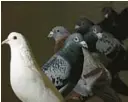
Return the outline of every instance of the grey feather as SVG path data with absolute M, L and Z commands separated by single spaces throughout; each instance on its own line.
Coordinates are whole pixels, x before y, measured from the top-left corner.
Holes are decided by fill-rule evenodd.
M 100 53 L 105 55 L 110 59 L 112 60 L 116 58 L 121 49 L 124 49 L 123 45 L 120 43 L 120 41 L 115 38 L 114 37 L 112 34 L 105 32 L 99 27 L 101 26 L 95 25 L 90 28 L 90 32 L 89 33 L 84 35 L 85 42 L 86 41 L 89 45 L 92 41 L 93 45 L 94 47 L 95 45 L 95 51 L 101 52 Z M 97 34 L 99 34 L 99 33 L 103 36 L 100 38 L 98 38 Z M 88 40 L 86 36 L 90 36 L 90 37 Z M 114 54 L 112 56 L 108 56 L 111 54 L 113 53 Z M 91 50 L 90 48 L 89 50 Z M 116 52 L 114 53 L 112 52 Z M 95 40 L 92 40 L 93 39 Z
M 47 61 L 49 62 L 43 65 L 43 70 L 48 77 L 53 81 L 56 87 L 61 86 L 63 86 L 64 81 L 68 81 L 66 80 L 67 78 L 70 74 L 71 67 L 70 64 L 61 56 L 59 55 L 55 57 L 54 56 L 49 60 L 51 61 Z
M 87 96 L 85 97 L 92 96 L 94 94 L 98 96 L 104 100 L 104 102 L 121 102 L 121 101 L 119 97 L 114 90 L 110 87 L 111 81 L 111 76 L 109 72 L 100 61 L 101 60 L 96 60 L 87 49 L 83 49 L 84 57 L 83 71 L 82 72 L 81 78 L 78 82 L 74 89 L 74 91 L 82 95 L 83 96 Z
M 100 60 L 95 60 L 92 56 L 90 52 L 84 49 L 83 48 L 84 58 L 83 70 L 82 73 L 81 78 L 78 82 L 78 84 L 77 84 L 75 89 L 73 90 L 83 95 L 84 96 L 86 96 L 87 94 L 87 96 L 93 93 L 92 91 L 92 87 L 96 84 L 99 84 L 98 80 L 101 78 L 103 78 L 102 83 L 109 85 L 111 80 L 110 74 L 109 73 L 106 69 L 103 64 L 98 61 Z M 104 74 L 104 78 L 103 76 Z
M 79 42 L 83 40 L 83 39 L 79 33 L 75 33 L 71 35 L 66 39 L 66 40 L 64 44 L 64 47 L 54 55 L 53 56 L 53 57 L 43 65 L 42 69 L 44 72 L 52 81 L 57 88 L 58 89 L 61 91 L 61 88 L 65 87 L 69 82 L 73 83 L 77 82 L 77 81 L 80 77 L 80 72 L 82 69 L 81 63 L 83 63 L 82 60 L 81 56 L 84 54 L 82 54 L 81 45 L 80 47 Z M 76 78 L 75 78 L 71 75 L 75 75 Z M 79 40 L 76 39 L 80 38 L 79 39 Z M 79 70 L 78 68 L 79 66 Z M 75 70 L 77 71 L 74 71 Z

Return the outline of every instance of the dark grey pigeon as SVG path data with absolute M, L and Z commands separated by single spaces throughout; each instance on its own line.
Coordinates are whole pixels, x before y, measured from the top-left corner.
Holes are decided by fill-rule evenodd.
M 104 7 L 104 9 L 103 7 L 101 11 L 102 13 L 104 18 L 107 19 L 116 19 L 114 18 L 118 15 L 116 11 L 111 7 Z
M 127 32 L 128 34 L 128 29 L 127 31 L 128 27 L 127 28 L 128 24 L 128 8 L 124 8 L 121 12 L 121 13 L 118 14 L 112 7 L 104 7 L 101 12 L 103 16 L 104 19 L 97 24 L 100 25 L 103 30 L 105 31 L 113 34 L 115 38 L 116 38 L 121 41 L 126 39 L 128 37 Z
M 64 44 L 64 47 L 51 57 L 50 60 L 49 60 L 43 65 L 42 69 L 44 72 L 50 79 L 56 87 L 61 92 L 62 88 L 69 83 L 69 82 L 74 84 L 75 85 L 80 77 L 82 69 L 83 57 L 81 56 L 83 56 L 81 48 L 79 44 L 79 42 L 83 40 L 83 37 L 82 39 L 81 34 L 75 33 L 71 35 L 66 39 L 66 40 Z
M 82 34 L 82 35 L 86 33 L 87 31 L 88 33 L 89 28 L 93 25 L 95 24 L 90 20 L 85 17 L 86 16 L 81 16 L 76 22 L 75 27 L 75 31 Z
M 118 31 L 119 26 L 119 22 L 118 18 L 119 20 L 118 13 L 111 7 L 104 7 L 104 9 L 103 7 L 101 11 L 103 18 L 104 19 L 97 24 L 100 25 L 101 28 L 105 31 L 113 34 L 116 38 L 120 39 L 119 35 L 120 37 L 120 33 L 118 32 L 119 30 Z

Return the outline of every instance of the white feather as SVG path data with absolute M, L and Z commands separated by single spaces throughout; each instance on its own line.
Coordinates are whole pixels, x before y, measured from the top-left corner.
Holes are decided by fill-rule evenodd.
M 11 51 L 11 62 L 10 66 L 11 70 L 10 75 L 11 85 L 14 92 L 19 99 L 24 102 L 64 102 L 64 100 L 60 93 L 57 90 L 52 83 L 46 76 L 43 72 L 40 71 L 40 69 L 37 64 L 29 48 L 25 39 L 21 34 L 14 32 L 12 32 L 8 37 L 8 42 L 5 43 L 8 43 L 10 45 Z M 13 37 L 15 36 L 18 38 L 14 40 Z

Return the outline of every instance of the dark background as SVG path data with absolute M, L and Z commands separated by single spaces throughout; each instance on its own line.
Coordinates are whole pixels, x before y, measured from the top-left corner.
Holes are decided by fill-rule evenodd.
M 104 1 L 96 2 L 86 2 L 88 1 L 80 2 L 43 2 L 45 1 L 39 2 L 9 2 L 5 1 L 7 2 L 1 2 L 1 28 L 2 32 L 1 35 L 3 41 L 7 37 L 9 33 L 13 31 L 22 33 L 28 40 L 31 46 L 35 56 L 40 66 L 42 66 L 44 62 L 48 60 L 53 53 L 53 49 L 54 41 L 50 39 L 47 38 L 48 33 L 49 33 L 53 26 L 62 25 L 69 29 L 69 31 L 72 31 L 74 27 L 75 21 L 80 17 L 78 16 L 84 15 L 96 23 L 103 19 L 100 10 L 105 6 L 111 6 L 118 12 L 119 12 L 128 5 L 128 2 L 102 2 Z M 2 81 L 2 89 L 1 87 L 2 93 L 2 102 L 9 102 L 7 101 L 16 102 L 20 102 L 16 97 L 13 92 L 10 85 L 10 71 L 9 67 L 10 57 L 10 50 L 8 46 L 6 45 L 7 46 L 2 46 L 2 58 L 1 62 L 2 66 L 2 77 L 1 75 Z M 127 77 L 128 77 L 127 72 L 123 72 L 121 76 L 122 79 L 127 83 L 128 83 Z M 128 102 L 128 97 L 126 97 L 122 96 L 123 102 Z M 99 102 L 97 98 L 93 98 L 91 101 Z

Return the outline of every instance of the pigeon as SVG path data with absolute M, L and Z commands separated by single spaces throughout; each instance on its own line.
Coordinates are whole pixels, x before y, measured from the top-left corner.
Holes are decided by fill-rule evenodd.
M 119 60 L 122 56 L 122 60 L 124 58 L 126 51 L 124 50 L 126 50 L 123 44 L 110 33 L 103 31 L 101 27 L 97 25 L 95 25 L 90 28 L 90 32 L 87 32 L 89 33 L 84 35 L 84 39 L 90 47 L 93 45 L 93 50 L 91 49 L 92 47 L 91 47 L 90 48 L 89 50 L 93 52 L 97 51 L 106 56 L 107 56 L 108 60 L 109 58 L 111 63 L 112 61 L 112 63 L 118 59 Z
M 126 39 L 128 36 L 127 37 L 128 30 L 127 32 L 128 17 L 128 12 L 127 10 L 128 8 L 126 8 L 119 14 L 111 7 L 104 7 L 101 12 L 102 12 L 103 17 L 104 15 L 104 20 L 100 21 L 98 24 L 103 30 L 110 33 L 114 35 L 114 37 L 121 41 Z
M 10 73 L 10 79 L 12 88 L 17 97 L 23 102 L 64 102 L 64 100 L 60 93 L 58 91 L 52 83 L 44 73 L 42 72 L 41 71 L 33 55 L 28 43 L 23 35 L 17 32 L 11 32 L 7 38 L 7 39 L 2 42 L 2 44 L 9 44 L 11 49 L 11 57 L 10 68 L 11 72 Z
M 85 41 L 81 41 L 83 42 L 80 42 L 84 56 L 83 70 L 82 71 L 81 77 L 74 89 L 74 91 L 80 94 L 80 95 L 88 97 L 88 96 L 92 96 L 94 93 L 97 97 L 98 96 L 104 100 L 104 102 L 121 102 L 121 101 L 119 97 L 116 93 L 110 86 L 111 80 L 111 76 L 109 72 L 102 63 L 97 60 L 92 56 L 91 52 L 88 51 L 88 47 L 86 42 Z
M 104 31 L 112 33 L 114 36 L 118 38 L 117 32 L 116 32 L 118 24 L 118 13 L 111 7 L 104 7 L 104 9 L 103 7 L 101 11 L 104 19 L 97 24 L 100 25 L 100 26 Z
M 75 28 L 75 32 L 81 33 L 83 35 L 88 32 L 89 28 L 93 25 L 95 24 L 90 20 L 85 17 L 86 16 L 81 16 L 76 22 Z
M 89 32 L 84 35 L 84 42 L 85 40 L 88 45 L 88 48 L 90 52 L 96 52 L 100 54 L 98 54 L 92 53 L 92 55 L 96 57 L 96 58 L 101 60 L 101 61 L 105 66 L 109 65 L 107 64 L 111 62 L 111 59 L 107 58 L 105 54 L 102 52 L 101 53 L 102 50 L 100 49 L 104 49 L 104 47 L 103 46 L 105 45 L 102 45 L 104 43 L 100 43 L 102 44 L 100 45 L 97 44 L 98 40 L 100 40 L 102 38 L 103 34 L 102 35 L 103 30 L 99 27 L 101 26 L 96 25 L 92 26 L 89 30 Z M 98 50 L 97 46 L 100 47 L 101 46 L 101 48 L 99 49 Z M 112 36 L 111 34 L 110 36 Z
M 66 86 L 66 90 L 68 86 L 73 86 L 73 88 L 76 82 L 77 84 L 77 82 L 80 77 L 82 71 L 83 65 L 82 67 L 83 60 L 83 56 L 81 48 L 79 45 L 79 43 L 82 39 L 83 41 L 83 37 L 80 36 L 82 35 L 78 33 L 74 33 L 72 34 L 66 39 L 64 43 L 64 47 L 61 49 L 56 53 L 43 65 L 42 70 L 49 78 L 53 83 L 59 91 L 60 92 L 61 92 L 63 96 L 67 95 L 68 93 L 65 94 L 66 91 L 64 90 L 65 91 L 61 90 Z
M 54 53 L 57 53 L 62 47 L 63 49 L 64 43 L 64 42 L 70 34 L 66 28 L 62 26 L 57 26 L 53 28 L 52 27 L 52 32 L 51 30 L 48 36 L 49 38 L 53 38 L 55 41 Z
M 92 43 L 96 43 L 95 46 L 96 50 L 105 55 L 110 59 L 112 60 L 116 59 L 117 56 L 120 50 L 124 49 L 124 46 L 120 43 L 121 42 L 117 39 L 110 33 L 103 31 L 101 27 L 97 25 L 92 26 L 90 29 L 90 33 L 89 31 L 90 38 L 94 36 L 95 37 L 95 41 L 93 40 L 94 42 Z M 89 34 L 85 34 L 84 37 L 84 38 L 88 43 L 89 41 L 90 40 L 92 41 L 92 39 L 87 39 L 86 36 Z M 110 54 L 113 53 L 113 55 Z M 115 53 L 112 52 L 114 51 Z
M 114 18 L 118 15 L 116 11 L 111 7 L 104 7 L 104 9 L 103 7 L 101 11 L 105 19 L 116 19 Z
M 94 25 L 94 27 L 93 25 L 91 29 L 90 27 L 90 31 L 89 33 L 84 35 L 84 39 L 87 43 L 89 47 L 89 45 L 92 46 L 93 44 L 93 48 L 92 52 L 96 52 L 96 51 L 100 53 L 105 55 L 106 57 L 105 59 L 105 57 L 101 59 L 100 60 L 111 73 L 112 75 L 113 81 L 112 79 L 112 84 L 114 84 L 114 85 L 112 85 L 115 90 L 120 93 L 124 95 L 128 95 L 128 89 L 127 85 L 126 85 L 120 80 L 118 76 L 118 72 L 120 72 L 122 70 L 128 70 L 127 67 L 128 66 L 127 63 L 128 60 L 125 60 L 125 58 L 126 52 L 124 47 L 120 42 L 119 40 L 118 40 L 111 34 L 102 30 L 99 25 Z M 125 87 L 125 89 L 121 89 L 125 91 L 123 92 L 118 90 L 119 88 L 119 87 L 115 89 L 114 82 L 114 80 L 118 80 L 117 79 L 119 80 L 115 83 L 122 83 L 122 87 Z M 100 56 L 99 58 L 101 58 Z M 121 67 L 122 66 L 124 67 Z

